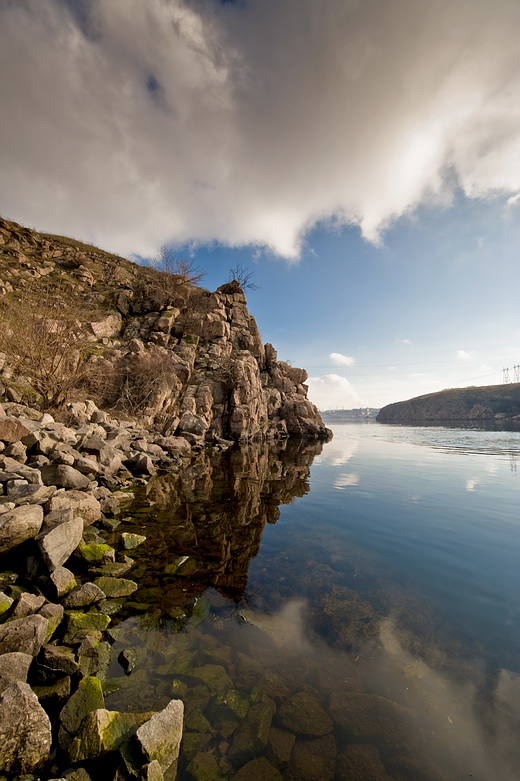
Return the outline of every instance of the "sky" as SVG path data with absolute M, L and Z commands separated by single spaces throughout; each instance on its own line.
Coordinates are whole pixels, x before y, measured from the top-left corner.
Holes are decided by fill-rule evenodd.
M 381 405 L 449 387 L 502 383 L 504 367 L 520 364 L 519 282 L 520 216 L 520 2 L 511 0 L 236 0 L 0 0 L 0 214 L 25 225 L 82 239 L 129 258 L 155 258 L 164 244 L 206 271 L 205 286 L 215 290 L 238 264 L 252 271 L 259 289 L 245 291 L 263 338 L 274 345 L 280 358 L 309 371 L 309 397 L 322 409 Z

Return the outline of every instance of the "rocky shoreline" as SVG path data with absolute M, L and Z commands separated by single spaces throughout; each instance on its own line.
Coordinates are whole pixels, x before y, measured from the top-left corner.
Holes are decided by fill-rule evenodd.
M 68 405 L 69 425 L 58 422 L 50 415 L 20 404 L 6 403 L 0 409 L 0 695 L 0 771 L 10 778 L 41 778 L 59 774 L 58 768 L 71 767 L 65 776 L 72 781 L 87 781 L 90 777 L 83 765 L 109 752 L 118 752 L 117 778 L 159 779 L 173 775 L 182 734 L 183 702 L 174 698 L 160 713 L 121 713 L 104 708 L 103 685 L 110 658 L 110 616 L 120 608 L 122 599 L 137 590 L 137 584 L 126 577 L 132 567 L 131 550 L 146 538 L 137 534 L 117 533 L 121 508 L 133 499 L 132 489 L 160 470 L 177 470 L 192 456 L 192 446 L 182 437 L 166 437 L 143 429 L 133 422 L 113 418 L 90 401 Z M 133 654 L 122 652 L 120 662 L 125 671 L 131 671 Z M 107 543 L 107 536 L 119 538 L 114 546 Z

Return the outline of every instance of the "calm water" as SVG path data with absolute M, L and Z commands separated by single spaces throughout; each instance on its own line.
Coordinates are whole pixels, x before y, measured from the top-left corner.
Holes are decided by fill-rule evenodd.
M 369 781 L 378 779 L 511 781 L 520 778 L 520 478 L 516 468 L 520 452 L 520 433 L 348 423 L 334 426 L 334 440 L 326 445 L 286 446 L 273 451 L 260 444 L 226 453 L 212 460 L 203 455 L 180 475 L 153 479 L 137 511 L 124 521 L 125 530 L 144 530 L 148 540 L 136 553 L 137 569 L 131 574 L 141 585 L 114 622 L 114 639 L 107 707 L 134 710 L 164 707 L 173 695 L 184 699 L 187 715 L 178 779 L 193 778 L 196 763 L 206 763 L 210 778 L 233 778 L 240 768 L 259 755 L 271 765 L 251 765 L 239 779 L 277 779 L 272 766 L 286 779 Z M 136 649 L 137 663 L 131 674 L 125 677 L 116 657 L 124 647 Z

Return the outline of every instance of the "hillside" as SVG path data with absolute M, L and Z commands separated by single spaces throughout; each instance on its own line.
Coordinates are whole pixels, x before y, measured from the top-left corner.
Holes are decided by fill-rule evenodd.
M 69 238 L 39 233 L 6 220 L 0 220 L 0 351 L 4 354 L 0 377 L 0 394 L 4 399 L 46 407 L 92 398 L 100 407 L 138 416 L 145 425 L 201 443 L 223 439 L 244 441 L 294 436 L 325 439 L 330 435 L 314 405 L 307 399 L 306 372 L 278 360 L 273 345 L 263 344 L 254 318 L 249 314 L 244 294 L 237 281 L 222 285 L 213 293 L 191 283 L 189 273 L 173 273 L 139 265 Z
M 405 401 L 393 403 L 382 408 L 377 417 L 377 422 L 410 424 L 441 421 L 463 421 L 504 420 L 513 419 L 520 422 L 520 383 L 444 390 L 439 392 L 424 395 Z

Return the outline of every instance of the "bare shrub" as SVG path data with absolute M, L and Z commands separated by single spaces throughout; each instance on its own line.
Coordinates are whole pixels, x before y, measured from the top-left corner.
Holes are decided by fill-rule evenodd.
M 139 353 L 129 358 L 127 357 L 116 366 L 108 367 L 109 371 L 96 372 L 95 376 L 102 376 L 101 385 L 98 385 L 98 395 L 103 404 L 114 407 L 135 417 L 148 416 L 159 419 L 181 383 L 175 371 L 175 363 L 173 357 L 153 348 L 145 352 Z
M 13 377 L 23 377 L 40 398 L 42 408 L 60 407 L 69 396 L 72 390 L 80 386 L 89 370 L 90 344 L 92 337 L 88 324 L 93 318 L 89 302 L 71 294 L 70 289 L 48 278 L 2 298 L 0 305 L 0 351 L 6 355 L 5 363 Z

